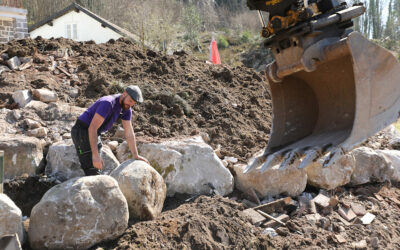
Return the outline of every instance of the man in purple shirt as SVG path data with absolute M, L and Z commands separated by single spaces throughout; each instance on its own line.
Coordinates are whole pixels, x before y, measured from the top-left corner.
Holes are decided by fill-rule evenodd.
M 125 132 L 125 136 L 134 159 L 149 162 L 143 157 L 138 155 L 135 136 L 131 122 L 132 112 L 131 107 L 137 103 L 142 103 L 143 99 L 140 87 L 133 85 L 127 87 L 123 93 L 115 95 L 102 97 L 89 107 L 85 112 L 81 114 L 76 123 L 72 128 L 71 133 L 72 139 L 75 145 L 78 154 L 82 169 L 84 170 L 86 176 L 93 175 L 98 175 L 103 167 L 103 162 L 100 157 L 99 153 L 102 146 L 100 136 L 101 133 L 108 131 L 119 117 L 121 118 L 123 127 Z

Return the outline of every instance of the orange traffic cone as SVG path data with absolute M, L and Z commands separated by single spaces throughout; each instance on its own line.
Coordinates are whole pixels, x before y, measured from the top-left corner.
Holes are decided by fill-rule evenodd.
M 221 62 L 218 50 L 217 44 L 215 40 L 213 38 L 210 47 L 211 45 L 210 57 L 212 58 L 210 58 L 213 64 L 221 64 Z

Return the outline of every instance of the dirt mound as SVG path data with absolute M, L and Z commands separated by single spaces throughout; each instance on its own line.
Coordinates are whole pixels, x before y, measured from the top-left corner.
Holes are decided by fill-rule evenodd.
M 240 211 L 245 208 L 238 203 L 222 197 L 213 197 L 201 196 L 192 202 L 184 204 L 176 209 L 162 213 L 160 217 L 152 221 L 141 222 L 131 225 L 121 237 L 117 241 L 95 247 L 93 249 L 100 247 L 107 249 L 113 248 L 124 249 L 228 249 L 265 249 L 269 248 L 269 241 L 266 235 L 261 234 L 262 229 L 254 227 L 249 223 L 248 218 Z
M 263 75 L 245 67 L 232 67 L 211 65 L 190 56 L 183 51 L 167 56 L 148 50 L 144 52 L 131 42 L 123 39 L 97 45 L 91 42 L 80 43 L 65 39 L 46 40 L 41 38 L 34 40 L 28 39 L 15 41 L 0 46 L 0 50 L 5 50 L 10 57 L 15 55 L 33 58 L 33 66 L 22 71 L 3 72 L 0 81 L 1 96 L 8 104 L 12 103 L 11 95 L 13 91 L 24 89 L 46 88 L 56 91 L 60 100 L 83 107 L 88 105 L 101 96 L 121 92 L 126 85 L 135 84 L 140 86 L 145 98 L 144 104 L 134 108 L 133 126 L 138 137 L 147 136 L 158 138 L 167 138 L 204 132 L 208 133 L 211 145 L 215 148 L 221 143 L 223 153 L 236 157 L 244 161 L 266 145 L 271 124 L 271 102 L 268 88 Z M 73 99 L 68 93 L 73 89 L 79 91 L 79 96 Z M 58 67 L 52 71 L 48 69 L 55 62 Z

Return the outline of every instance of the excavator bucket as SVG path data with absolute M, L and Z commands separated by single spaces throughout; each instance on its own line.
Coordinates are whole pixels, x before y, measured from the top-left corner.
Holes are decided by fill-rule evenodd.
M 400 110 L 400 64 L 391 52 L 371 42 L 360 34 L 352 31 L 346 38 L 324 47 L 320 61 L 316 60 L 316 67 L 312 70 L 301 70 L 283 77 L 278 81 L 271 79 L 271 75 L 267 74 L 270 86 L 273 106 L 273 123 L 268 145 L 264 153 L 252 161 L 244 172 L 259 167 L 262 172 L 271 167 L 280 164 L 280 169 L 292 164 L 298 164 L 299 169 L 305 167 L 320 157 L 324 157 L 324 166 L 330 166 L 343 155 L 364 141 L 369 137 L 392 123 L 398 119 Z M 273 64 L 270 67 L 280 67 Z

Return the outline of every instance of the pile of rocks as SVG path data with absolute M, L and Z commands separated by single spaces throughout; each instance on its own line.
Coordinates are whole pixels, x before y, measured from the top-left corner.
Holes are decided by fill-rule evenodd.
M 329 167 L 325 168 L 321 159 L 311 164 L 303 169 L 298 169 L 296 165 L 292 165 L 283 170 L 276 166 L 261 173 L 257 169 L 247 174 L 243 174 L 246 165 L 242 164 L 237 164 L 233 166 L 235 173 L 235 187 L 244 192 L 248 192 L 249 188 L 254 189 L 258 196 L 262 198 L 283 194 L 294 196 L 301 194 L 305 189 L 307 184 L 317 188 L 331 190 L 344 185 L 354 186 L 373 182 L 396 181 L 400 181 L 400 151 L 391 149 L 392 145 L 396 145 L 400 137 L 393 124 L 380 133 L 380 136 L 385 136 L 386 147 L 390 149 L 381 150 L 363 146 L 355 149 L 345 155 L 335 164 Z M 370 142 L 374 141 L 370 138 Z
M 28 235 L 30 246 L 34 249 L 64 249 L 68 248 L 81 249 L 86 249 L 102 241 L 114 239 L 122 234 L 127 227 L 129 218 L 144 220 L 156 218 L 161 213 L 166 195 L 166 186 L 162 177 L 146 163 L 141 161 L 127 161 L 112 171 L 111 176 L 102 175 L 89 177 L 73 178 L 53 187 L 46 193 L 38 204 L 33 208 L 29 218 L 25 223 L 29 223 Z M 22 212 L 5 194 L 0 194 L 0 239 L 10 235 L 23 243 L 26 239 L 22 223 Z
M 264 233 L 272 237 L 279 236 L 285 237 L 291 234 L 306 235 L 316 233 L 316 228 L 321 228 L 324 232 L 328 232 L 331 241 L 339 246 L 347 243 L 345 230 L 344 226 L 358 225 L 359 226 L 372 224 L 376 216 L 376 211 L 374 211 L 373 206 L 366 209 L 364 205 L 356 202 L 339 199 L 336 195 L 330 195 L 327 193 L 322 192 L 317 195 L 309 193 L 303 193 L 293 199 L 289 197 L 283 198 L 257 206 L 254 203 L 246 201 L 245 203 L 248 208 L 243 211 L 250 219 L 251 223 L 255 226 L 264 228 Z M 363 249 L 367 247 L 367 240 L 352 243 L 352 247 L 358 249 Z M 369 240 L 370 247 L 374 248 L 378 247 L 379 241 L 377 237 L 374 237 Z

